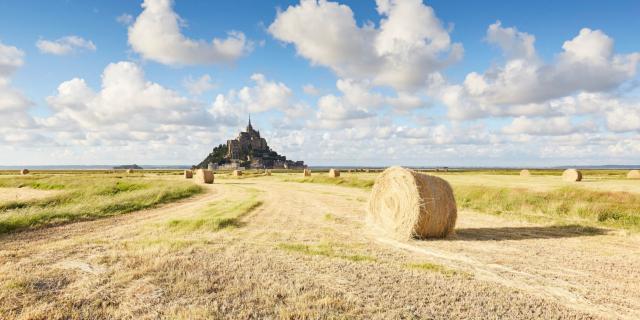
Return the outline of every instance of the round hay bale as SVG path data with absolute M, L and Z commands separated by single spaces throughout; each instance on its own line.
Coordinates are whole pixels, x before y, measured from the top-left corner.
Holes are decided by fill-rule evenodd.
M 457 217 L 457 209 L 452 189 L 447 181 L 437 177 L 419 173 L 400 167 L 390 167 L 381 173 L 376 179 L 368 203 L 368 221 L 375 226 L 394 237 L 402 239 L 417 238 L 442 238 L 454 233 L 454 229 Z
M 214 175 L 212 170 L 203 169 L 199 169 L 196 174 L 198 182 L 207 184 L 211 184 L 214 183 Z
M 522 177 L 530 177 L 531 175 L 530 171 L 526 169 L 522 169 L 524 170 L 521 170 L 519 175 Z
M 630 179 L 640 179 L 640 171 L 638 170 L 630 170 L 627 175 L 627 178 Z
M 126 172 L 127 174 L 131 174 L 135 172 L 134 171 L 133 169 L 127 169 Z
M 329 172 L 329 176 L 334 178 L 339 177 L 340 177 L 340 170 L 335 169 L 331 168 Z
M 193 177 L 193 171 L 189 170 L 184 170 L 184 177 L 187 179 L 192 179 Z
M 242 171 L 238 170 L 234 170 L 232 174 L 234 175 L 232 176 L 242 176 Z
M 303 174 L 304 178 L 305 177 L 311 176 L 311 170 L 309 169 L 304 169 Z
M 20 171 L 21 175 L 26 175 L 30 173 L 31 172 L 27 169 L 23 169 Z
M 579 171 L 575 169 L 568 169 L 563 172 L 562 177 L 563 180 L 569 182 L 578 182 L 582 180 L 582 173 Z

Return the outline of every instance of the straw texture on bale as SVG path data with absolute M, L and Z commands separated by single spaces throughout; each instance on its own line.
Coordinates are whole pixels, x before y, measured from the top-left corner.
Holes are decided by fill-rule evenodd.
M 442 238 L 454 233 L 454 229 L 457 217 L 457 209 L 452 189 L 447 181 L 437 177 L 419 173 L 400 167 L 392 167 L 383 171 L 376 179 L 368 203 L 368 222 L 387 234 L 399 239 L 420 238 Z
M 582 173 L 579 171 L 575 169 L 568 169 L 563 172 L 562 177 L 563 180 L 569 182 L 578 182 L 582 180 Z
M 27 169 L 22 169 L 21 172 L 22 176 L 23 175 L 29 174 L 30 171 Z
M 205 169 L 198 169 L 195 174 L 197 182 L 201 183 L 210 184 L 214 183 L 214 176 L 213 171 Z
M 193 177 L 193 171 L 189 170 L 184 170 L 184 177 L 187 179 L 192 179 Z
M 524 169 L 520 171 L 520 176 L 523 177 L 530 177 L 531 175 L 529 170 L 525 169 Z
M 630 170 L 627 175 L 627 178 L 632 179 L 640 179 L 640 171 L 638 170 Z
M 311 170 L 309 169 L 304 169 L 303 174 L 303 176 L 308 177 L 306 176 L 311 176 Z
M 242 171 L 238 170 L 234 170 L 233 172 L 233 176 L 240 176 L 242 175 Z
M 331 168 L 329 172 L 329 176 L 334 178 L 339 177 L 340 177 L 340 170 L 335 169 Z

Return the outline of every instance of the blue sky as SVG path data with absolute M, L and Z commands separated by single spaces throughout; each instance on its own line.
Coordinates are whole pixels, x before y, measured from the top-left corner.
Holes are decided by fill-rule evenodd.
M 163 16 L 180 16 L 179 34 L 153 31 L 167 25 L 148 26 L 154 18 L 143 18 L 142 1 L 0 1 L 0 40 L 7 63 L 0 86 L 0 110 L 0 134 L 0 165 L 149 163 L 166 164 L 196 164 L 212 147 L 236 135 L 249 113 L 277 152 L 318 165 L 485 165 L 622 164 L 640 163 L 640 109 L 637 86 L 638 39 L 640 4 L 636 1 L 532 1 L 364 1 L 308 2 L 305 11 L 298 1 L 233 1 L 229 2 L 148 0 Z M 217 57 L 204 45 L 184 52 L 166 36 L 174 36 L 207 44 L 215 38 L 226 40 L 230 31 L 242 34 L 242 43 L 226 58 Z M 40 48 L 36 43 L 66 44 L 65 36 L 84 41 L 63 53 Z M 103 80 L 110 64 L 114 81 L 132 89 L 123 91 L 104 89 Z M 211 78 L 197 94 L 184 83 L 204 76 Z M 382 33 L 384 21 L 401 26 L 392 32 Z M 148 83 L 164 89 L 139 93 Z M 527 45 L 527 37 L 535 38 L 533 54 Z M 562 46 L 575 39 L 574 49 L 566 50 Z M 79 79 L 64 92 L 58 87 Z M 77 98 L 88 89 L 94 98 Z M 434 36 L 447 41 L 434 46 Z M 349 13 L 353 14 L 356 25 L 350 25 Z M 127 14 L 131 20 L 117 19 Z

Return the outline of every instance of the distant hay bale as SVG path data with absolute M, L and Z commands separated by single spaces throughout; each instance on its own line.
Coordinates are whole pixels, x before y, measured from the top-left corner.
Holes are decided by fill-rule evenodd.
M 363 170 L 367 173 L 371 173 L 369 172 L 372 170 L 368 169 Z
M 437 177 L 420 173 L 400 167 L 390 167 L 381 173 L 376 179 L 368 203 L 368 221 L 394 237 L 402 239 L 415 238 L 443 238 L 453 233 L 457 217 L 457 208 L 452 189 L 447 181 Z
M 630 170 L 627 175 L 627 178 L 630 179 L 640 179 L 640 171 L 638 170 Z
M 530 177 L 531 175 L 529 170 L 525 169 L 524 169 L 520 171 L 520 176 L 523 177 Z
M 582 173 L 579 171 L 575 169 L 568 169 L 563 172 L 562 177 L 563 180 L 569 182 L 578 182 L 582 180 Z
M 329 176 L 334 178 L 339 177 L 340 177 L 340 170 L 335 169 L 331 168 L 329 172 Z
M 197 169 L 196 174 L 197 182 L 208 184 L 210 184 L 214 183 L 214 175 L 212 170 L 204 169 Z
M 238 170 L 234 170 L 232 174 L 234 175 L 232 176 L 240 176 L 242 175 L 242 171 Z
M 309 169 L 304 169 L 303 173 L 303 177 L 304 176 L 306 177 L 311 176 L 311 170 Z
M 30 173 L 31 172 L 27 169 L 23 169 L 20 171 L 21 175 L 26 175 Z
M 265 174 L 268 176 L 271 176 L 272 174 L 271 170 L 266 170 Z
M 192 179 L 193 177 L 193 171 L 189 170 L 184 170 L 184 177 L 187 179 Z
M 135 172 L 134 171 L 133 169 L 127 169 L 126 172 L 127 174 L 131 174 Z

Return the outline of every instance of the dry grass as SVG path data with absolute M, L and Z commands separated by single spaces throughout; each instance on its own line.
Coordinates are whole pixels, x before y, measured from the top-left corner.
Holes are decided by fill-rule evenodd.
M 0 202 L 0 234 L 27 229 L 48 226 L 112 216 L 139 210 L 191 196 L 201 191 L 199 187 L 187 182 L 171 182 L 164 180 L 133 178 L 125 178 L 95 175 L 79 179 L 73 176 L 49 176 L 41 175 L 39 176 L 17 177 L 4 176 L 0 178 L 0 186 L 7 187 L 27 187 L 44 190 L 61 190 L 55 195 L 41 199 L 29 200 L 16 200 Z
M 604 317 L 637 318 L 640 314 L 640 295 L 635 288 L 640 284 L 640 240 L 632 236 L 599 233 L 577 234 L 577 230 L 553 229 L 555 236 L 550 238 L 547 226 L 517 222 L 494 215 L 463 212 L 459 220 L 460 238 L 432 241 L 410 241 L 391 246 L 371 234 L 363 223 L 363 203 L 357 200 L 369 194 L 365 188 L 339 188 L 329 184 L 295 184 L 283 182 L 276 177 L 224 181 L 220 184 L 203 186 L 208 193 L 166 207 L 105 219 L 6 235 L 0 239 L 0 272 L 0 318 L 16 319 L 216 319 L 223 318 L 316 319 L 425 318 L 432 319 L 475 318 L 521 319 L 526 318 L 583 319 Z M 171 220 L 213 220 L 225 214 L 240 215 L 238 228 L 171 228 Z M 248 212 L 238 206 L 260 200 L 259 207 Z M 168 182 L 184 181 L 177 176 Z

